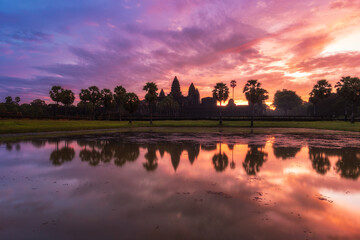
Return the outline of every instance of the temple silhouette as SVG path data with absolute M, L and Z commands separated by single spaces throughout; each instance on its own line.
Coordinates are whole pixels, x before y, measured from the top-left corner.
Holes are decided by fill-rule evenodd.
M 170 96 L 178 103 L 180 107 L 182 107 L 190 105 L 199 105 L 200 103 L 200 94 L 197 88 L 196 89 L 193 83 L 190 84 L 188 91 L 188 95 L 184 97 L 181 91 L 180 83 L 177 77 L 175 76 L 172 83 L 171 88 L 171 92 L 167 95 Z M 161 89 L 158 100 L 161 101 L 165 98 L 165 93 L 163 89 Z M 216 100 L 214 104 L 216 105 Z
M 170 93 L 166 94 L 162 88 L 160 91 L 154 111 L 155 115 L 162 116 L 178 116 L 195 118 L 214 117 L 218 117 L 220 106 L 217 105 L 217 101 L 212 97 L 207 97 L 201 98 L 199 91 L 193 83 L 191 83 L 186 96 L 183 95 L 179 79 L 175 76 L 172 82 Z M 232 98 L 229 98 L 228 104 L 222 106 L 223 116 L 245 116 L 249 115 L 250 110 L 247 105 L 237 106 Z M 145 101 L 141 103 L 139 114 L 147 115 L 150 110 Z M 257 114 L 261 114 L 266 110 L 262 106 L 257 112 Z

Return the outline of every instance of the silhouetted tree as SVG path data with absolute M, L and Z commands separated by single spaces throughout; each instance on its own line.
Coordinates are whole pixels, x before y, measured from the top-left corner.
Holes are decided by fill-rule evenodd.
M 21 100 L 19 96 L 18 96 L 16 97 L 15 98 L 15 103 L 18 105 L 19 104 Z
M 287 112 L 290 111 L 295 108 L 301 106 L 302 102 L 303 102 L 300 96 L 299 96 L 293 91 L 285 89 L 281 90 L 283 91 L 277 90 L 274 96 L 273 106 L 277 107 L 276 108 L 276 109 L 280 109 L 284 111 L 286 116 L 287 114 Z
M 114 90 L 114 100 L 116 104 L 117 108 L 119 112 L 119 120 L 122 121 L 122 117 L 121 110 L 123 106 L 125 98 L 126 90 L 125 88 L 120 85 L 121 86 L 116 86 Z
M 316 114 L 324 115 L 327 116 L 344 115 L 345 98 L 341 97 L 338 93 L 331 93 L 329 96 L 323 99 L 319 102 L 316 105 Z
M 104 89 L 102 90 L 101 91 L 101 99 L 103 106 L 105 110 L 105 113 L 107 113 L 107 119 L 110 119 L 110 111 L 113 105 L 113 95 L 110 89 Z
M 32 116 L 42 116 L 44 113 L 45 107 L 46 109 L 46 105 L 45 101 L 44 101 L 40 99 L 37 99 L 33 100 L 30 104 L 31 108 L 31 112 Z
M 0 104 L 0 112 L 5 113 L 17 114 L 20 109 L 19 108 L 18 103 L 20 102 L 20 98 L 18 97 L 15 98 L 15 101 L 12 100 L 14 99 L 10 96 L 8 96 L 5 98 L 5 102 L 4 104 Z
M 101 100 L 101 93 L 98 87 L 96 86 L 92 86 L 87 89 L 81 89 L 81 91 L 79 95 L 81 100 L 86 102 L 90 102 L 92 104 L 93 110 L 93 119 L 95 119 L 96 113 L 96 108 Z
M 219 108 L 220 118 L 219 123 L 221 126 L 222 122 L 222 102 L 224 102 L 228 99 L 229 91 L 229 90 L 225 83 L 219 82 L 221 83 L 216 83 L 212 92 L 213 94 L 213 98 L 220 102 L 220 110 Z
M 360 79 L 356 77 L 352 77 L 348 76 L 346 77 L 342 77 L 342 78 L 335 86 L 337 90 L 337 93 L 341 96 L 346 100 L 346 102 L 351 104 L 351 112 L 352 110 L 351 117 L 351 122 L 354 123 L 355 121 L 355 105 L 360 103 Z
M 73 104 L 74 100 L 75 100 L 74 93 L 70 90 L 64 90 L 62 93 L 61 99 L 61 103 L 65 105 L 65 106 L 69 106 L 69 105 Z
M 150 110 L 150 124 L 152 124 L 153 106 L 153 104 L 156 100 L 158 95 L 157 90 L 158 90 L 157 85 L 153 82 L 147 82 L 143 88 L 144 91 L 148 91 L 147 92 L 145 96 L 145 100 L 148 102 Z
M 267 153 L 263 151 L 263 146 L 255 145 L 251 145 L 249 144 L 248 148 L 249 148 L 244 161 L 243 166 L 248 176 L 249 175 L 255 175 L 259 172 L 261 167 L 266 160 L 267 162 L 267 158 L 268 154 Z
M 132 123 L 132 117 L 133 113 L 137 110 L 138 107 L 140 102 L 138 96 L 134 93 L 129 92 L 131 93 L 126 93 L 124 99 L 124 108 L 130 113 L 131 117 L 129 119 L 129 123 Z
M 237 85 L 235 84 L 237 83 L 236 80 L 231 80 L 230 85 L 230 86 L 233 90 L 233 99 L 235 103 L 234 93 L 234 89 Z
M 314 113 L 314 117 L 316 114 L 316 107 L 319 102 L 324 99 L 330 96 L 332 89 L 332 87 L 330 83 L 326 80 L 319 80 L 314 86 L 311 92 L 310 91 L 310 96 L 309 101 L 314 104 L 313 105 Z
M 7 96 L 6 98 L 5 96 L 5 103 L 8 104 L 12 104 L 13 102 L 12 97 L 11 96 Z
M 64 104 L 66 113 L 67 116 L 67 111 L 68 107 L 74 103 L 75 98 L 74 94 L 71 90 L 65 89 L 67 90 L 63 90 L 61 96 L 61 103 Z
M 56 104 L 55 115 L 57 115 L 58 108 L 59 106 L 59 102 L 61 102 L 62 98 L 62 94 L 64 89 L 60 86 L 52 86 L 51 90 L 49 92 L 50 97 Z
M 60 101 L 61 103 L 62 93 L 64 89 L 60 86 L 53 86 L 49 92 L 50 98 L 55 102 L 56 102 L 57 106 L 58 105 Z
M 261 88 L 261 83 L 260 83 L 256 80 L 248 80 L 245 86 L 244 85 L 243 94 L 244 92 L 247 100 L 248 100 L 249 106 L 251 109 L 251 127 L 253 127 L 253 119 L 255 107 L 255 104 L 260 104 L 267 99 L 268 99 L 268 93 L 265 89 Z

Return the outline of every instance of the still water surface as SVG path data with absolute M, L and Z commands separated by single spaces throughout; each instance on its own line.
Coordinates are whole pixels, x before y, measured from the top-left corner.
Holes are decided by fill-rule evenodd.
M 0 239 L 360 239 L 360 137 L 335 135 L 253 134 L 238 135 L 221 133 L 205 134 L 120 133 L 116 134 L 75 138 L 34 140 L 0 145 Z

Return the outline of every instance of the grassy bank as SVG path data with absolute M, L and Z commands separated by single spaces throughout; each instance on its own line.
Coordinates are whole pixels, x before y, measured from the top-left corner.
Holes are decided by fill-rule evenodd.
M 127 128 L 150 127 L 166 127 L 170 128 L 181 127 L 191 127 L 204 128 L 219 127 L 218 121 L 203 120 L 195 121 L 155 121 L 152 126 L 147 122 L 143 121 L 135 122 L 128 124 L 128 122 L 112 121 L 92 121 L 80 120 L 78 121 L 72 120 L 0 120 L 0 134 L 25 133 L 47 132 L 62 131 L 88 130 L 103 129 Z M 338 121 L 321 121 L 311 122 L 289 121 L 257 121 L 255 124 L 255 128 L 304 128 L 315 129 L 336 130 L 345 131 L 360 132 L 360 123 L 352 124 L 348 122 Z M 225 121 L 221 127 L 226 128 L 247 128 L 250 126 L 250 122 L 246 121 Z

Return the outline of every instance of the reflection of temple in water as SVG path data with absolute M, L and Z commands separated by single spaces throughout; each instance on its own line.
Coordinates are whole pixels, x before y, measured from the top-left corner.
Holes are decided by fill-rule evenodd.
M 126 142 L 121 138 L 112 138 L 100 140 L 93 138 L 90 139 L 78 139 L 77 144 L 79 148 L 78 155 L 81 161 L 93 166 L 97 166 L 102 163 L 108 163 L 113 162 L 115 166 L 123 167 L 126 163 L 136 161 L 140 155 L 140 148 L 145 149 L 144 157 L 145 161 L 141 165 L 148 171 L 153 171 L 157 169 L 159 164 L 158 153 L 162 160 L 165 153 L 169 154 L 172 167 L 176 172 L 179 167 L 182 155 L 187 157 L 192 166 L 200 154 L 200 149 L 205 152 L 209 151 L 214 152 L 213 156 L 209 160 L 209 164 L 213 165 L 215 171 L 223 172 L 229 165 L 233 170 L 236 166 L 233 154 L 234 150 L 234 144 L 228 144 L 228 150 L 216 152 L 218 142 L 209 142 L 201 143 L 187 140 L 179 142 L 159 142 L 140 144 L 130 142 Z M 308 156 L 312 164 L 312 167 L 318 174 L 325 175 L 332 169 L 343 178 L 352 179 L 357 180 L 360 176 L 360 149 L 354 147 L 332 148 L 325 148 L 310 146 L 308 148 Z M 61 140 L 55 139 L 43 140 L 39 139 L 28 141 L 34 148 L 44 148 L 49 143 L 53 148 L 49 155 L 49 159 L 52 164 L 58 166 L 69 163 L 75 158 L 76 154 L 74 147 L 69 140 Z M 248 148 L 241 160 L 243 168 L 247 175 L 257 175 L 268 158 L 268 153 L 264 151 L 266 137 L 256 144 L 248 144 Z M 301 145 L 292 145 L 287 147 L 284 143 L 277 142 L 275 138 L 272 148 L 275 157 L 282 160 L 294 158 L 301 149 Z M 21 146 L 19 142 L 9 143 L 4 144 L 5 151 L 21 151 Z M 335 157 L 335 162 L 331 163 L 331 157 Z
M 152 147 L 147 147 L 148 151 L 147 155 L 148 154 L 150 154 L 149 149 L 153 152 L 152 156 L 157 156 L 153 154 L 157 149 L 159 152 L 162 159 L 163 157 L 165 152 L 169 154 L 170 156 L 172 165 L 174 169 L 174 171 L 176 171 L 178 167 L 180 162 L 180 158 L 183 152 L 186 151 L 188 156 L 188 159 L 191 164 L 193 164 L 195 160 L 198 156 L 200 152 L 200 145 L 199 143 L 189 142 L 182 142 L 181 144 L 165 142 L 163 143 L 160 142 L 152 145 L 150 144 L 148 145 Z M 148 161 L 148 165 L 152 164 L 153 161 L 150 161 L 150 160 L 146 158 Z

